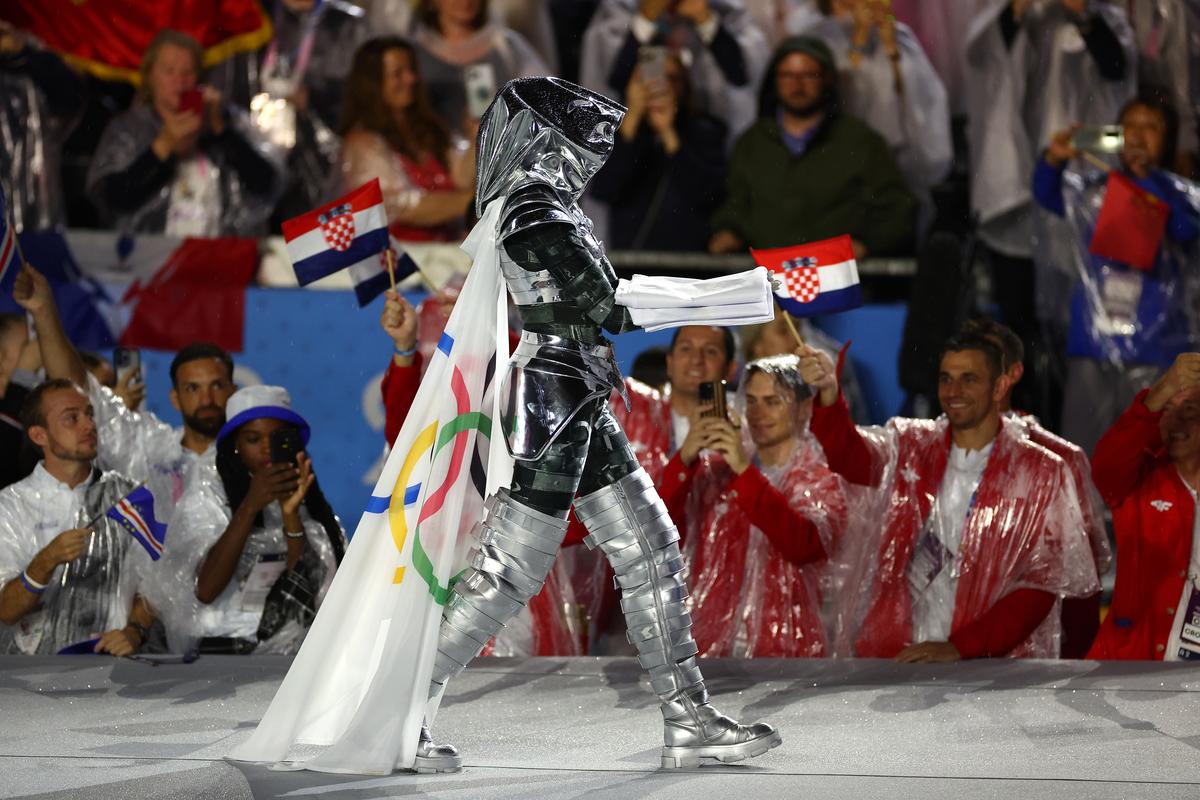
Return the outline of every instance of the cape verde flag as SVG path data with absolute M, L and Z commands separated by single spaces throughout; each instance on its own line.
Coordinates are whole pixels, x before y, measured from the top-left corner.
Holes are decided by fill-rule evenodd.
M 16 276 L 21 267 L 21 263 L 16 235 L 15 227 L 12 223 L 8 201 L 4 191 L 0 188 L 0 292 L 11 295 Z
M 389 243 L 386 212 L 378 179 L 373 180 L 319 209 L 281 223 L 287 250 L 300 285 L 304 286 L 333 273 L 366 261 L 378 263 L 380 254 L 387 250 Z
M 834 313 L 861 306 L 863 302 L 851 239 L 847 234 L 834 238 L 790 247 L 758 250 L 751 249 L 751 253 L 758 264 L 765 266 L 780 285 L 775 291 L 776 298 L 783 309 L 794 316 L 803 317 Z
M 163 553 L 167 526 L 156 519 L 154 513 L 154 496 L 145 486 L 139 486 L 126 496 L 119 500 L 106 512 L 106 516 L 116 521 L 130 533 L 148 552 L 152 560 L 157 561 Z

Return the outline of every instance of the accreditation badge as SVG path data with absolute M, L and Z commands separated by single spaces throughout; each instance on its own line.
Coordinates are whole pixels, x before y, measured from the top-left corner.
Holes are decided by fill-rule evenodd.
M 1193 581 L 1190 585 L 1189 597 L 1182 622 L 1178 655 L 1181 660 L 1200 660 L 1200 593 Z
M 1139 307 L 1144 283 L 1143 275 L 1139 271 L 1107 266 L 1100 271 L 1100 297 L 1103 314 L 1097 315 L 1096 326 L 1100 333 L 1112 336 L 1132 336 L 1137 332 Z
M 261 612 L 264 607 L 267 595 L 286 568 L 286 553 L 263 553 L 258 556 L 256 563 L 240 587 L 237 606 L 242 612 Z

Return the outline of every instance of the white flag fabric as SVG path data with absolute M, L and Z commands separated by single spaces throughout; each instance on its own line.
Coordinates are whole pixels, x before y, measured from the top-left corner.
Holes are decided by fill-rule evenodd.
M 752 270 L 716 278 L 704 279 L 635 275 L 632 280 L 621 279 L 616 290 L 616 302 L 628 308 L 633 322 L 648 331 L 691 324 L 730 325 L 747 325 L 773 321 L 775 305 L 768 271 L 761 266 Z
M 255 733 L 230 754 L 231 759 L 273 763 L 288 759 L 297 745 L 325 745 L 323 752 L 297 766 L 318 771 L 382 775 L 413 766 L 421 721 L 436 710 L 427 703 L 442 611 L 456 576 L 465 568 L 475 526 L 482 519 L 484 498 L 511 481 L 512 462 L 501 436 L 490 436 L 498 413 L 498 389 L 508 358 L 507 315 L 495 239 L 501 203 L 494 201 L 462 247 L 476 259 L 412 406 L 340 567 L 304 643 Z

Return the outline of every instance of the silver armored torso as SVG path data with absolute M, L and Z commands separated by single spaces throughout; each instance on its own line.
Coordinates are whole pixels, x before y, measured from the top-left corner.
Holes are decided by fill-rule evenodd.
M 593 236 L 591 221 L 575 203 L 563 204 L 552 209 L 543 206 L 533 209 L 519 203 L 505 209 L 505 216 L 501 223 L 500 240 L 529 226 L 550 222 L 568 222 L 574 227 L 584 245 L 595 259 L 607 265 L 602 243 Z M 509 292 L 515 305 L 522 306 L 570 301 L 559 281 L 547 269 L 533 270 L 516 262 L 503 245 L 500 249 L 500 267 Z M 614 271 L 611 278 L 615 284 L 616 275 Z

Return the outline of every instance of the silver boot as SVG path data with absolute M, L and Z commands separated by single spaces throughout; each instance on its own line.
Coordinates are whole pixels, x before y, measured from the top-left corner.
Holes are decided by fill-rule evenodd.
M 448 745 L 439 745 L 434 743 L 429 728 L 423 722 L 421 729 L 417 752 L 413 769 L 418 773 L 451 773 L 461 771 L 462 765 L 461 757 L 455 747 Z
M 445 608 L 439 632 L 438 650 L 433 671 L 430 692 L 431 697 L 441 691 L 449 679 L 459 674 L 484 647 L 542 588 L 568 527 L 568 521 L 542 513 L 512 498 L 507 489 L 502 489 L 486 502 L 484 519 L 479 526 L 477 543 L 471 554 L 472 572 L 454 585 L 454 593 Z M 435 745 L 424 726 L 417 761 L 417 771 L 456 771 L 461 768 L 461 760 L 456 749 L 447 745 Z M 428 749 L 434 764 L 453 764 L 453 768 L 421 770 L 423 748 Z
M 678 546 L 679 534 L 645 470 L 640 468 L 615 483 L 576 500 L 575 511 L 590 532 L 584 544 L 602 549 L 612 566 L 628 628 L 628 639 L 637 649 L 641 665 L 649 672 L 652 688 L 660 698 L 665 727 L 661 766 L 665 768 L 692 767 L 707 763 L 730 763 L 757 756 L 782 743 L 779 733 L 766 723 L 743 726 L 710 706 L 703 679 L 695 658 L 698 648 L 691 634 L 691 619 L 687 607 L 688 592 L 681 574 L 685 566 Z

